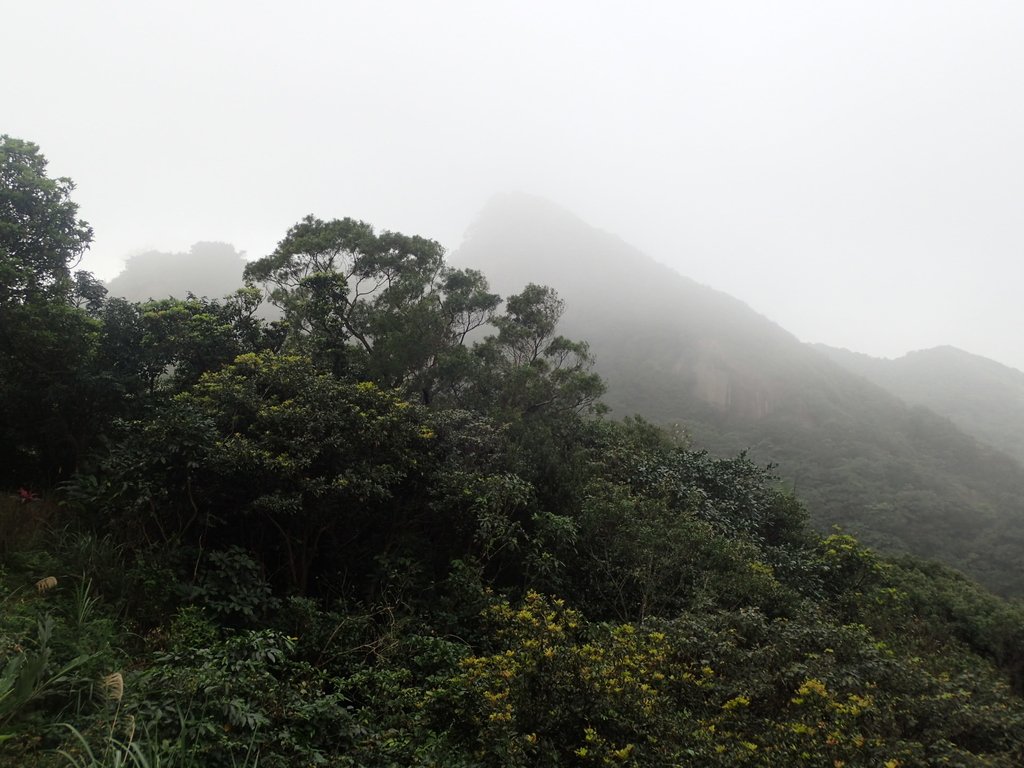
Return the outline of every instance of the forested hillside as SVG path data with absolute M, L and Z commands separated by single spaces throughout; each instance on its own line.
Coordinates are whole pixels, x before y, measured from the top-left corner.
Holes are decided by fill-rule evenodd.
M 878 358 L 816 344 L 817 349 L 845 368 L 877 384 L 908 403 L 924 406 L 949 419 L 966 433 L 1007 453 L 1020 462 L 1024 462 L 1024 373 L 979 356 L 951 347 L 942 347 L 914 352 L 893 360 Z
M 189 292 L 210 298 L 217 298 L 232 293 L 240 286 L 246 261 L 244 255 L 227 243 L 201 242 L 193 244 L 187 253 L 176 253 L 149 251 L 134 255 L 127 260 L 122 271 L 106 285 L 110 296 L 124 298 L 137 302 L 170 297 L 185 298 Z
M 646 421 L 602 416 L 603 385 L 586 342 L 561 335 L 564 303 L 554 290 L 529 281 L 500 299 L 481 272 L 448 266 L 440 244 L 346 219 L 306 218 L 287 231 L 275 251 L 246 267 L 246 285 L 225 299 L 175 298 L 138 303 L 107 297 L 95 279 L 71 269 L 92 235 L 72 200 L 70 181 L 51 178 L 35 144 L 0 136 L 0 454 L 4 494 L 0 502 L 0 765 L 9 766 L 723 766 L 1019 766 L 1024 759 L 1024 612 L 938 563 L 880 557 L 848 534 L 814 534 L 799 499 L 747 456 L 716 458 Z M 279 322 L 256 315 L 263 295 L 281 310 Z
M 567 333 L 587 338 L 608 389 L 605 399 L 617 417 L 639 414 L 662 425 L 677 423 L 692 436 L 694 444 L 724 457 L 746 449 L 758 462 L 777 462 L 779 474 L 808 506 L 814 524 L 824 532 L 837 522 L 876 546 L 945 560 L 1006 594 L 1024 594 L 1024 574 L 1018 566 L 1024 556 L 1024 471 L 1014 459 L 978 442 L 926 408 L 908 406 L 892 394 L 841 367 L 734 298 L 698 284 L 657 263 L 614 236 L 597 230 L 546 201 L 517 194 L 496 197 L 481 215 L 454 257 L 460 264 L 483 269 L 499 291 L 510 290 L 529 278 L 553 285 L 568 302 L 563 324 Z

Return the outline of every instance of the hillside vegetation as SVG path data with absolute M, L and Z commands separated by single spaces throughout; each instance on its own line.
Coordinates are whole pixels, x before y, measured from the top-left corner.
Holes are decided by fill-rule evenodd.
M 1024 373 L 979 356 L 948 346 L 914 352 L 893 360 L 878 358 L 816 344 L 817 349 L 845 368 L 875 383 L 908 403 L 923 406 L 949 419 L 962 430 L 979 440 L 1005 452 L 1020 462 L 1024 462 Z
M 287 232 L 275 252 L 247 267 L 248 287 L 224 300 L 185 298 L 138 303 L 106 298 L 95 280 L 68 267 L 92 236 L 70 199 L 70 182 L 50 179 L 36 145 L 1 137 L 0 258 L 1 387 L 3 409 L 0 596 L 0 766 L 781 766 L 1018 766 L 1024 759 L 1024 610 L 932 561 L 882 558 L 847 534 L 814 534 L 800 502 L 767 470 L 743 456 L 716 458 L 643 420 L 604 418 L 590 347 L 559 334 L 563 302 L 553 290 L 530 282 L 502 302 L 479 272 L 449 267 L 436 241 L 376 230 L 360 221 L 306 218 Z M 281 310 L 281 321 L 266 322 L 254 314 L 264 290 Z
M 816 528 L 827 532 L 836 523 L 882 549 L 942 559 L 1005 594 L 1024 595 L 1024 468 L 1011 457 L 981 443 L 929 409 L 913 406 L 839 365 L 730 296 L 701 285 L 648 258 L 618 238 L 598 230 L 545 201 L 519 195 L 498 196 L 483 212 L 454 258 L 458 263 L 483 268 L 499 291 L 510 290 L 527 278 L 553 285 L 568 302 L 562 326 L 568 334 L 587 338 L 607 388 L 605 400 L 617 417 L 638 414 L 661 425 L 679 424 L 696 444 L 724 457 L 746 449 L 757 462 L 776 462 L 778 473 L 807 505 Z

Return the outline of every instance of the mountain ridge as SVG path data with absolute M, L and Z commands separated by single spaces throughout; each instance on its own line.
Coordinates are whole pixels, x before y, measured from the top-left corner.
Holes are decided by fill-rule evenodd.
M 489 201 L 451 260 L 460 265 L 481 268 L 496 291 L 508 296 L 528 282 L 543 282 L 558 290 L 567 303 L 561 326 L 564 335 L 588 341 L 596 359 L 596 369 L 608 383 L 607 401 L 616 417 L 638 414 L 657 423 L 682 423 L 696 444 L 721 455 L 747 449 L 758 461 L 778 463 L 780 476 L 796 486 L 820 529 L 840 523 L 878 547 L 941 558 L 1004 592 L 1024 593 L 1024 579 L 1016 571 L 1017 558 L 1024 557 L 1024 540 L 1017 531 L 1024 520 L 1024 469 L 1016 460 L 962 432 L 949 419 L 908 403 L 806 344 L 741 301 L 671 270 L 613 235 L 599 230 L 555 205 L 527 195 L 501 195 Z
M 818 350 L 849 370 L 880 386 L 909 403 L 926 407 L 948 418 L 961 429 L 981 441 L 1004 451 L 1024 464 L 1024 372 L 985 357 L 948 345 L 912 352 L 895 359 L 878 358 L 822 345 L 814 345 Z

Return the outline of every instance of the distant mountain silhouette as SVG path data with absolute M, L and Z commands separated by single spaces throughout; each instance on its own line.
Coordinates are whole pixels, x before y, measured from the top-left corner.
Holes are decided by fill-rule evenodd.
M 964 431 L 983 441 L 1004 451 L 1024 463 L 1024 373 L 991 360 L 950 346 L 943 346 L 910 353 L 897 359 L 883 359 L 817 344 L 817 349 L 847 369 L 870 380 L 911 404 L 922 405 L 948 418 Z
M 216 242 L 200 242 L 193 245 L 188 253 L 175 253 L 151 251 L 132 256 L 128 259 L 122 272 L 107 284 L 109 294 L 135 301 L 172 297 L 183 298 L 190 291 L 197 295 L 215 299 L 232 293 L 243 285 L 242 274 L 245 264 L 244 253 L 237 251 L 231 244 Z
M 688 430 L 696 444 L 721 454 L 747 449 L 760 461 L 778 462 L 780 475 L 794 485 L 819 528 L 839 523 L 877 546 L 945 559 L 1003 592 L 1024 594 L 1024 578 L 1019 567 L 1024 552 L 1024 468 L 1011 457 L 970 437 L 948 420 L 923 407 L 912 407 L 861 375 L 854 374 L 734 298 L 697 283 L 656 262 L 613 235 L 591 227 L 572 214 L 544 200 L 524 195 L 501 195 L 487 205 L 452 258 L 455 264 L 480 268 L 497 291 L 507 296 L 532 281 L 555 286 L 567 304 L 561 332 L 589 342 L 610 389 L 606 398 L 615 416 L 638 414 L 660 423 L 677 422 Z

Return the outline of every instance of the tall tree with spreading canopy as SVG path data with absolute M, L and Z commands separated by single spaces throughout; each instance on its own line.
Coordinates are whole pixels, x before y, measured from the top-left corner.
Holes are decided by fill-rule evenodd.
M 67 475 L 77 463 L 83 439 L 91 431 L 90 402 L 92 398 L 86 371 L 96 336 L 96 323 L 74 305 L 80 302 L 95 309 L 101 297 L 91 276 L 81 272 L 74 280 L 72 270 L 90 243 L 93 229 L 78 217 L 78 205 L 70 199 L 74 186 L 69 178 L 48 178 L 47 162 L 36 144 L 0 135 L 0 329 L 0 481 L 5 484 L 48 483 Z
M 64 299 L 72 292 L 71 271 L 91 242 L 93 229 L 78 217 L 78 205 L 70 199 L 75 184 L 68 178 L 48 179 L 46 160 L 36 144 L 2 135 L 0 139 L 0 307 L 7 309 L 10 305 L 50 298 Z
M 464 352 L 463 344 L 469 333 L 489 321 L 501 298 L 489 292 L 485 277 L 475 270 L 457 270 L 444 265 L 444 249 L 434 240 L 387 231 L 377 234 L 369 224 L 349 218 L 327 221 L 308 216 L 290 229 L 272 254 L 246 266 L 246 281 L 265 284 L 270 300 L 283 310 L 291 348 L 306 352 L 337 375 L 354 375 L 417 394 L 427 404 L 433 399 L 445 368 Z

